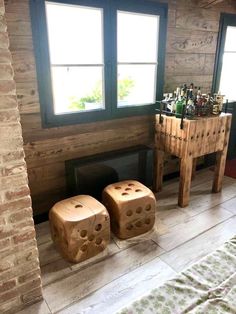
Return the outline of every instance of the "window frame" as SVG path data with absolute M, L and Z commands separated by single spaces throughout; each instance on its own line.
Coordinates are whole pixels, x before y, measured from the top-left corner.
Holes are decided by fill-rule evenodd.
M 213 93 L 218 93 L 219 89 L 220 82 L 222 69 L 223 61 L 223 57 L 225 46 L 226 35 L 227 27 L 230 26 L 235 26 L 236 28 L 236 14 L 226 13 L 221 13 L 220 20 L 219 32 L 218 36 L 216 53 L 214 69 L 213 77 L 212 92 Z
M 167 29 L 167 21 L 168 5 L 164 3 L 157 3 L 147 0 L 141 0 L 137 2 L 133 0 L 47 0 L 30 0 L 30 8 L 34 48 L 36 60 L 36 65 L 39 95 L 42 122 L 42 126 L 46 128 L 58 126 L 68 125 L 113 119 L 154 113 L 155 104 L 150 104 L 122 107 L 118 107 L 117 100 L 117 19 L 116 11 L 124 11 L 155 15 L 159 15 L 158 51 L 156 78 L 156 100 L 161 99 L 163 94 L 166 41 Z M 103 18 L 104 70 L 105 109 L 100 109 L 82 112 L 83 111 L 61 114 L 55 114 L 53 108 L 53 99 L 51 73 L 51 68 L 46 18 L 45 1 L 50 2 L 94 7 L 103 9 Z

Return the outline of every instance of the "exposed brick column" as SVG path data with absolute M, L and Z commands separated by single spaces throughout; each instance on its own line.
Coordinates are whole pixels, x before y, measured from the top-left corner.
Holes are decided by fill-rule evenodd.
M 28 186 L 27 170 L 24 157 L 22 133 L 17 102 L 13 70 L 11 64 L 11 54 L 9 50 L 9 41 L 5 16 L 4 0 L 0 0 L 0 313 L 9 313 L 28 304 L 33 302 L 41 297 L 41 284 L 37 245 L 35 238 L 35 232 L 32 214 L 30 192 Z

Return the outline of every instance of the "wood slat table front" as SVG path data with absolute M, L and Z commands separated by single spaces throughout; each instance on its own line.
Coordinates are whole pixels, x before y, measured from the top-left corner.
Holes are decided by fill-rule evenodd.
M 190 120 L 184 119 L 183 125 L 183 129 L 180 128 L 181 120 L 171 116 L 162 116 L 162 123 L 160 120 L 158 115 L 156 115 L 155 136 L 154 183 L 154 187 L 155 191 L 160 191 L 162 188 L 163 175 L 164 153 L 168 153 L 176 156 L 181 159 L 180 166 L 180 179 L 178 205 L 185 208 L 189 202 L 189 197 L 191 180 L 194 175 L 196 164 L 196 158 L 208 154 L 217 152 L 215 172 L 213 183 L 212 192 L 219 192 L 222 187 L 222 181 L 224 173 L 232 118 L 232 114 L 222 114 L 218 116 L 196 118 L 195 120 Z

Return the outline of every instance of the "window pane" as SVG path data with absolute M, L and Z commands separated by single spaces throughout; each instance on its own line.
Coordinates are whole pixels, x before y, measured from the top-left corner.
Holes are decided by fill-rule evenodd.
M 118 27 L 117 26 L 118 50 L 118 62 L 157 62 L 157 47 L 158 39 L 159 17 L 150 15 L 133 13 L 118 11 L 117 21 Z
M 54 110 L 55 114 L 69 113 L 75 111 L 83 111 L 90 110 L 103 109 L 104 107 L 103 78 L 103 67 L 98 66 L 96 67 L 61 67 L 52 67 L 51 71 L 52 73 L 53 92 L 54 104 Z
M 52 64 L 99 64 L 103 63 L 103 48 L 102 13 L 102 9 L 84 7 L 73 5 L 68 5 L 46 2 L 47 23 L 49 40 L 50 58 Z
M 236 52 L 236 27 L 228 26 L 227 29 L 226 34 L 226 38 L 224 51 L 232 51 Z
M 156 80 L 155 82 L 156 72 L 156 65 L 118 65 L 118 92 L 117 90 L 118 97 L 118 107 L 127 106 L 138 105 L 151 104 L 155 102 L 156 87 Z
M 235 76 L 236 70 L 236 53 L 224 53 L 223 60 L 222 70 L 221 74 L 220 85 L 219 91 L 220 89 L 221 94 L 226 96 L 225 98 L 231 101 L 232 100 L 236 100 Z

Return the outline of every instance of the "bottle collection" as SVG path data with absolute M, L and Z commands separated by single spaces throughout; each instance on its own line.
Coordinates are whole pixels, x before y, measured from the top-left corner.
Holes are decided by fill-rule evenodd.
M 223 104 L 223 96 L 219 94 L 213 94 L 215 95 L 207 94 L 203 94 L 200 87 L 196 87 L 192 82 L 188 87 L 186 83 L 182 87 L 178 87 L 173 93 L 168 93 L 164 94 L 165 98 L 161 101 L 165 106 L 165 110 L 173 115 L 174 113 L 177 118 L 181 118 L 184 110 L 184 115 L 188 118 L 200 117 L 214 115 L 218 115 L 222 112 Z

